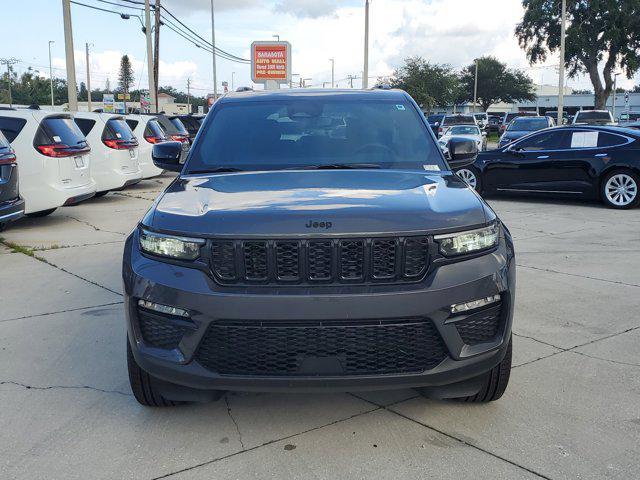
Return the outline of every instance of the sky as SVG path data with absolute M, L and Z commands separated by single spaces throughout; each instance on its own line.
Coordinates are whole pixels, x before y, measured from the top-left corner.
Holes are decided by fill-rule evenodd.
M 557 84 L 557 58 L 550 58 L 545 65 L 530 66 L 514 35 L 514 29 L 523 12 L 521 0 L 370 0 L 370 76 L 388 76 L 410 56 L 419 55 L 432 62 L 448 64 L 459 69 L 481 55 L 494 55 L 511 67 L 524 68 L 535 83 Z M 339 87 L 348 87 L 347 75 L 361 76 L 363 66 L 364 0 L 214 0 L 216 46 L 243 58 L 250 58 L 250 43 L 255 40 L 273 40 L 275 35 L 291 43 L 293 72 L 307 79 L 307 83 L 318 87 L 331 80 L 331 58 L 335 58 L 335 77 Z M 77 82 L 86 81 L 85 43 L 90 43 L 91 88 L 104 87 L 108 77 L 113 89 L 116 85 L 120 57 L 127 53 L 132 61 L 136 80 L 135 88 L 147 88 L 145 36 L 137 19 L 122 20 L 119 15 L 71 4 Z M 0 58 L 15 57 L 21 61 L 15 66 L 19 73 L 31 66 L 45 76 L 49 74 L 48 41 L 52 39 L 53 76 L 65 77 L 65 58 L 61 0 L 23 0 L 3 9 L 4 22 L 0 37 Z M 160 43 L 160 85 L 170 85 L 185 92 L 189 78 L 193 94 L 203 96 L 213 90 L 211 54 L 195 46 L 163 26 Z M 162 0 L 162 5 L 207 40 L 211 38 L 210 0 Z M 224 81 L 235 86 L 251 85 L 250 66 L 218 58 L 217 63 L 218 86 Z M 144 13 L 125 7 L 133 5 L 125 0 L 73 0 L 81 3 L 134 15 Z M 586 77 L 566 80 L 573 89 L 593 88 Z M 619 86 L 630 89 L 638 80 L 619 77 Z M 360 79 L 353 86 L 360 87 Z

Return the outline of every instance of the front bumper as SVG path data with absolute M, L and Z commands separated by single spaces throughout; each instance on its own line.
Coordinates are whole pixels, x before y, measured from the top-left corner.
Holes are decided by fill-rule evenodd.
M 17 220 L 24 215 L 25 203 L 23 199 L 19 198 L 3 202 L 0 202 L 0 223 L 5 223 Z
M 140 367 L 155 377 L 170 383 L 201 390 L 285 391 L 342 391 L 388 389 L 447 385 L 464 381 L 487 372 L 503 359 L 511 334 L 515 288 L 515 258 L 510 235 L 503 229 L 499 247 L 494 251 L 471 259 L 439 266 L 418 284 L 335 287 L 221 287 L 203 271 L 162 262 L 143 256 L 138 249 L 137 230 L 128 239 L 125 246 L 123 273 L 128 334 L 134 356 Z M 436 329 L 445 347 L 446 355 L 435 367 L 420 372 L 365 375 L 328 375 L 321 372 L 308 372 L 303 375 L 284 375 L 276 376 L 227 374 L 223 375 L 206 368 L 194 358 L 209 327 L 223 321 L 243 322 L 258 321 L 266 325 L 275 322 L 291 321 L 328 322 L 347 319 L 351 322 L 427 317 Z M 155 348 L 145 342 L 139 326 L 137 303 L 139 299 L 189 310 L 194 328 L 174 349 Z M 451 305 L 499 294 L 502 299 L 501 323 L 499 333 L 489 340 L 472 345 L 464 343 L 449 312 Z

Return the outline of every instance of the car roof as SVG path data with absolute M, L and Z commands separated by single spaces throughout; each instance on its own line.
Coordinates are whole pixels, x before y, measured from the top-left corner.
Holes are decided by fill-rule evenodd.
M 19 118 L 29 119 L 33 118 L 39 122 L 43 119 L 49 117 L 56 117 L 65 116 L 70 117 L 72 112 L 59 112 L 51 110 L 20 109 L 13 109 L 11 110 L 4 110 L 0 111 L 0 116 L 7 116 Z
M 125 118 L 124 114 L 107 113 L 103 112 L 74 112 L 73 115 L 74 117 L 81 118 L 95 119 L 99 118 L 106 122 L 111 119 Z
M 640 131 L 630 128 L 612 125 L 604 125 L 570 124 L 556 127 L 551 127 L 551 129 L 558 130 L 593 130 L 627 135 L 631 135 L 636 137 L 640 137 Z
M 309 88 L 294 88 L 296 89 L 264 90 L 237 92 L 230 92 L 219 99 L 217 103 L 268 101 L 286 99 L 299 99 L 328 98 L 332 100 L 342 100 L 346 101 L 354 99 L 362 100 L 367 99 L 396 100 L 405 100 L 409 97 L 403 90 L 393 89 L 331 89 Z

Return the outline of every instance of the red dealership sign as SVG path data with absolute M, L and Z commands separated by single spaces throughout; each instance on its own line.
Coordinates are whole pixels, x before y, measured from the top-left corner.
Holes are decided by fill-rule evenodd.
M 290 44 L 287 42 L 254 42 L 252 45 L 252 79 L 254 83 L 265 83 L 269 82 L 282 83 L 286 83 L 290 80 L 291 64 L 291 59 Z

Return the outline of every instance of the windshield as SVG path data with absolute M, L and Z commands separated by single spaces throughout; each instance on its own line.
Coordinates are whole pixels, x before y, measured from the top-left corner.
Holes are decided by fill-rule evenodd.
M 477 127 L 469 126 L 453 126 L 447 133 L 447 134 L 456 135 L 479 135 L 480 133 L 479 129 Z
M 530 119 L 517 119 L 513 120 L 509 126 L 508 131 L 534 131 L 542 129 L 547 127 L 548 125 L 546 118 L 532 118 Z
M 215 110 L 213 120 L 207 123 L 188 161 L 187 172 L 204 171 L 216 168 L 232 168 L 242 170 L 269 170 L 341 164 L 366 164 L 376 168 L 424 169 L 424 165 L 435 165 L 444 170 L 448 170 L 436 145 L 411 103 L 394 101 L 334 100 L 314 99 L 285 99 L 274 101 L 223 103 Z
M 587 120 L 600 121 L 608 122 L 612 120 L 609 112 L 587 111 L 582 111 L 578 113 L 578 121 L 583 121 Z

